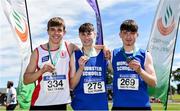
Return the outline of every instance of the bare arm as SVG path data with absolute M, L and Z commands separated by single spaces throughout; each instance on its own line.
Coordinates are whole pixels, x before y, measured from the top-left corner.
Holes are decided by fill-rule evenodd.
M 106 60 L 110 60 L 111 58 L 111 52 L 109 48 L 105 45 L 95 45 L 95 48 L 99 50 L 103 49 L 103 52 L 105 56 Z
M 136 71 L 148 85 L 152 87 L 155 87 L 157 83 L 157 80 L 155 72 L 153 65 L 153 61 L 151 56 L 149 52 L 147 52 L 145 66 L 145 70 L 143 70 L 139 62 L 135 60 L 133 60 L 129 63 L 129 67 L 130 67 Z
M 28 65 L 24 74 L 24 84 L 29 84 L 35 82 L 37 79 L 38 81 L 38 79 L 43 73 L 48 72 L 53 72 L 54 68 L 53 66 L 49 64 L 45 64 L 42 69 L 41 69 L 37 71 L 36 72 L 37 68 L 37 62 L 36 62 L 38 58 L 36 57 L 38 57 L 37 52 L 37 50 L 34 50 L 31 56 L 30 61 Z
M 66 41 L 68 48 L 68 52 L 69 50 L 70 56 L 71 56 L 74 51 L 79 49 L 79 47 L 77 45 Z
M 86 61 L 87 63 L 87 57 L 83 56 L 80 56 L 82 57 L 78 60 L 79 66 L 79 68 L 76 73 L 75 62 L 75 61 L 73 56 L 71 56 L 70 66 L 71 68 L 71 75 L 73 75 L 73 77 L 71 77 L 70 81 L 70 85 L 71 89 L 74 89 L 76 87 L 80 80 L 82 73 L 83 75 L 83 71 Z

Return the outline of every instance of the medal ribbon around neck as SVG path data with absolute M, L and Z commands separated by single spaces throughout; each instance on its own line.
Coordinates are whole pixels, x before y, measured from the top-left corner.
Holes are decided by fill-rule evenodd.
M 123 55 L 125 58 L 127 63 L 128 63 L 135 58 L 136 52 L 136 48 L 133 49 L 133 55 L 128 57 L 127 58 L 127 53 L 126 55 L 125 50 L 123 46 L 121 49 L 123 53 Z
M 85 53 L 85 51 L 83 47 L 82 46 L 82 50 L 83 54 L 89 58 L 95 55 L 93 54 L 96 52 L 94 48 L 94 47 L 90 49 L 91 50 L 87 53 Z
M 50 46 L 48 42 L 47 46 L 49 55 L 51 62 L 54 66 L 56 65 L 58 60 L 60 57 L 60 52 L 62 49 L 62 41 L 61 43 L 58 50 L 53 58 L 52 57 L 50 50 Z

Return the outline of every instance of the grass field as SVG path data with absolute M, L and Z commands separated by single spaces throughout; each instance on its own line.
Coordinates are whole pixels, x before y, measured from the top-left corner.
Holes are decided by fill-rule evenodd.
M 180 111 L 180 95 L 173 95 L 172 98 L 173 103 L 172 101 L 172 103 L 168 103 L 168 107 L 167 110 L 172 111 Z M 151 104 L 152 106 L 152 110 L 155 111 L 162 110 L 163 108 L 162 109 L 162 104 L 160 103 L 153 103 Z M 0 111 L 5 111 L 5 107 L 4 106 L 0 106 Z M 72 109 L 70 105 L 68 105 L 68 111 L 72 111 Z M 17 111 L 22 110 L 18 107 L 20 106 L 17 106 L 15 111 Z M 109 109 L 111 109 L 112 105 L 113 104 L 109 103 Z
M 169 103 L 168 106 L 168 110 L 173 111 L 180 111 L 180 103 Z M 152 106 L 152 110 L 155 111 L 162 110 L 162 105 L 159 103 L 153 103 L 151 104 Z M 0 111 L 5 111 L 5 107 L 4 106 L 0 106 Z M 68 111 L 72 111 L 72 109 L 70 105 L 68 105 Z M 20 106 L 17 106 L 15 111 L 19 111 L 22 110 L 18 107 Z M 110 102 L 109 106 L 110 110 L 112 106 Z M 23 111 L 24 111 L 24 110 L 23 109 Z

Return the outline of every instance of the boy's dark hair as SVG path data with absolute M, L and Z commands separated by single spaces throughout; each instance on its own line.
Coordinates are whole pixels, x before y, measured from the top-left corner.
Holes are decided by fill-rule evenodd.
M 48 21 L 47 28 L 48 31 L 50 27 L 58 26 L 62 26 L 65 31 L 65 23 L 63 19 L 59 17 L 54 17 L 52 18 Z
M 7 86 L 7 88 L 11 88 L 13 85 L 13 81 L 8 81 Z
M 94 31 L 94 27 L 93 24 L 89 23 L 86 23 L 82 24 L 79 28 L 79 33 L 83 33 L 86 32 L 90 33 L 90 32 Z
M 138 26 L 134 20 L 128 19 L 130 20 L 127 20 L 123 21 L 123 22 L 120 27 L 120 31 L 125 30 L 133 32 L 137 32 L 138 30 Z

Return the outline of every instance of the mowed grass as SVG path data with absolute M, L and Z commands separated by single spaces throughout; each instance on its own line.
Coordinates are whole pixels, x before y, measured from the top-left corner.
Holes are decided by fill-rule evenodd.
M 169 110 L 174 111 L 180 111 L 180 95 L 176 95 L 178 94 L 174 95 L 173 94 L 170 98 L 169 96 L 169 100 L 171 97 L 172 101 L 175 101 L 172 103 L 168 103 L 168 104 L 167 110 L 171 111 Z M 153 111 L 162 110 L 163 110 L 163 105 L 160 103 L 151 103 L 152 109 Z M 5 106 L 0 106 L 0 111 L 5 111 Z M 72 111 L 72 109 L 70 105 L 67 106 L 68 111 Z M 112 103 L 110 102 L 109 102 L 109 107 L 110 111 L 112 107 Z M 20 111 L 21 110 L 18 105 L 15 110 L 16 111 Z M 24 109 L 23 111 L 25 111 Z
M 180 111 L 180 103 L 169 103 L 168 106 L 167 110 L 176 111 Z M 152 106 L 152 111 L 163 110 L 162 108 L 162 104 L 158 103 L 153 103 L 151 104 Z M 0 106 L 0 111 L 5 111 L 5 106 Z M 67 108 L 68 110 L 69 111 L 73 111 L 70 105 L 69 104 Z M 15 110 L 16 111 L 20 111 L 21 110 L 18 105 Z M 109 103 L 109 109 L 111 110 L 112 105 L 113 104 Z M 25 111 L 24 109 L 23 111 Z

